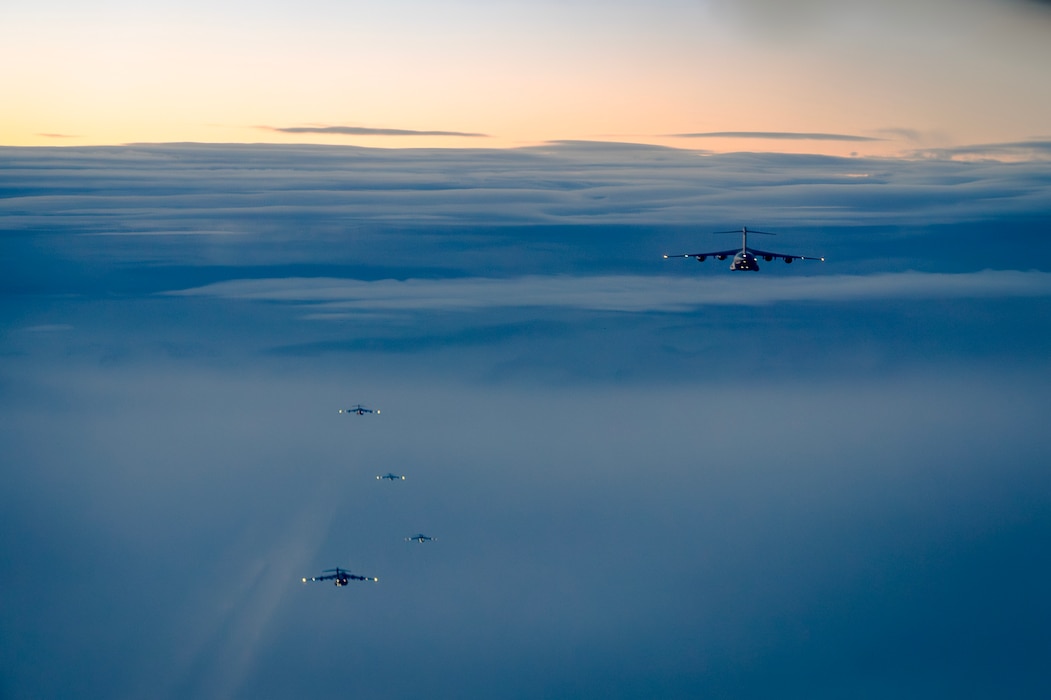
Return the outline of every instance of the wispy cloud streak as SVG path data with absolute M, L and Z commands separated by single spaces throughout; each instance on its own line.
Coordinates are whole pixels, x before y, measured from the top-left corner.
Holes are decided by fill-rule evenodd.
M 743 138 L 777 140 L 843 141 L 848 142 L 873 142 L 886 140 L 881 138 L 845 134 L 798 132 L 730 131 L 683 133 L 672 135 L 681 138 Z
M 369 281 L 321 278 L 233 280 L 165 294 L 308 305 L 313 312 L 332 313 L 439 311 L 463 311 L 517 307 L 569 308 L 615 312 L 686 312 L 709 305 L 752 306 L 781 303 L 818 301 L 843 303 L 883 299 L 1051 297 L 1051 272 L 987 271 L 957 274 L 906 273 L 783 278 L 699 278 L 624 276 L 531 276 L 509 279 L 423 279 Z
M 320 134 L 370 136 L 442 136 L 465 137 L 486 137 L 488 134 L 452 131 L 424 130 L 413 130 L 390 128 L 377 128 L 346 126 L 316 126 L 294 127 L 267 127 L 260 128 L 283 133 L 300 134 Z

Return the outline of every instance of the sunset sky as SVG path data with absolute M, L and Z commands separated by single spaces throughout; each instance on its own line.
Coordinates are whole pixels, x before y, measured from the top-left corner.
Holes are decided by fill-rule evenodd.
M 1051 438 L 1051 3 L 1032 0 L 723 0 L 271 2 L 13 0 L 0 7 L 0 699 L 371 698 L 924 700 L 1051 697 Z M 749 245 L 804 259 L 735 273 L 726 254 L 747 225 Z M 303 581 L 335 566 L 380 580 L 341 586 Z M 362 416 L 338 413 L 358 402 L 381 412 Z
M 1046 67 L 1051 64 L 1051 6 L 1035 0 L 937 0 L 873 2 L 726 0 L 435 2 L 404 0 L 376 3 L 330 1 L 226 3 L 49 0 L 6 3 L 0 11 L 0 57 L 8 68 L 1 75 L 0 145 L 86 145 L 184 141 L 348 144 L 373 146 L 510 147 L 564 139 L 631 141 L 713 151 L 744 150 L 900 156 L 918 151 L 1051 139 L 1051 94 Z

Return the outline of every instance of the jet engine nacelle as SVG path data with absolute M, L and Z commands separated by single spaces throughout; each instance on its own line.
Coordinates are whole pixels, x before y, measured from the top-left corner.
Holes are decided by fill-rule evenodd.
M 703 262 L 705 261 L 707 256 L 703 255 L 698 255 L 693 257 L 699 262 Z
M 763 257 L 766 262 L 770 262 L 774 259 L 772 255 L 765 255 Z
M 725 255 L 717 255 L 716 258 L 721 261 L 726 259 L 727 256 Z
M 793 258 L 789 257 L 785 257 L 784 260 L 784 261 L 786 264 L 790 264 L 792 262 Z

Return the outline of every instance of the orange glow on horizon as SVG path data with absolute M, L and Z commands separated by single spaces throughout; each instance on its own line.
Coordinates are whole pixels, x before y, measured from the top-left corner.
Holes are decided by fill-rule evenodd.
M 1036 89 L 1051 54 L 1037 23 L 997 18 L 997 23 L 975 21 L 968 37 L 987 40 L 988 49 L 905 27 L 900 51 L 875 57 L 870 49 L 894 26 L 837 25 L 837 32 L 806 35 L 799 41 L 753 34 L 698 5 L 654 12 L 642 4 L 544 6 L 545 14 L 515 3 L 481 13 L 475 4 L 462 0 L 444 8 L 398 0 L 395 9 L 373 8 L 359 12 L 321 2 L 327 16 L 263 7 L 242 18 L 234 8 L 190 12 L 162 0 L 160 8 L 117 5 L 91 12 L 12 11 L 0 29 L 0 59 L 13 68 L 0 75 L 6 108 L 0 116 L 0 146 L 110 145 L 141 142 L 306 143 L 395 148 L 510 148 L 563 140 L 625 141 L 712 152 L 753 151 L 889 157 L 921 148 L 1021 140 L 1045 134 L 1051 119 L 1051 92 Z M 273 128 L 332 126 L 487 134 L 483 137 L 284 133 Z M 818 133 L 882 139 L 865 141 L 743 137 L 681 138 L 674 134 L 724 132 Z

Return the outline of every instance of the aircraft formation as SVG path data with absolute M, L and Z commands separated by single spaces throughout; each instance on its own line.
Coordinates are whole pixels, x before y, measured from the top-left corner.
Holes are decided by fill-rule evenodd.
M 754 230 L 743 227 L 738 230 L 714 232 L 718 234 L 741 233 L 741 247 L 714 251 L 663 255 L 664 259 L 677 258 L 691 258 L 703 263 L 709 256 L 722 261 L 732 256 L 730 271 L 759 271 L 759 259 L 769 262 L 779 258 L 786 263 L 791 263 L 795 260 L 825 261 L 824 257 L 809 256 L 761 250 L 748 245 L 748 234 L 775 235 L 769 232 Z M 340 587 L 347 586 L 350 581 L 378 581 L 378 578 L 358 575 L 340 567 L 323 571 L 321 576 L 303 577 L 302 582 L 333 581 L 335 586 Z M 359 403 L 348 408 L 339 408 L 339 414 L 363 416 L 371 414 L 379 415 L 381 410 L 369 408 Z M 422 533 L 418 533 L 410 537 L 406 537 L 404 541 L 422 544 L 432 542 L 438 539 Z M 406 476 L 389 472 L 374 478 L 393 482 L 405 480 Z
M 345 587 L 352 581 L 368 581 L 377 582 L 379 578 L 354 574 L 348 568 L 338 567 L 324 570 L 321 575 L 316 576 L 302 577 L 302 583 L 332 581 L 336 587 Z M 369 414 L 379 414 L 381 410 L 368 408 L 360 404 L 348 408 L 339 409 L 338 413 L 342 414 L 363 416 Z M 407 480 L 405 475 L 390 472 L 374 477 L 378 480 L 398 481 Z M 437 539 L 421 533 L 418 533 L 410 537 L 406 537 L 405 541 L 410 542 L 414 541 L 420 543 L 431 542 Z

